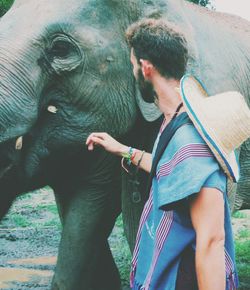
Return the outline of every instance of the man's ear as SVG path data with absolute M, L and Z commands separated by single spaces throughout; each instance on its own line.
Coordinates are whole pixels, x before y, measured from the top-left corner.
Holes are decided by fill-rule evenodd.
M 152 76 L 152 72 L 153 74 L 154 67 L 150 61 L 142 59 L 140 59 L 141 69 L 142 69 L 142 73 L 145 79 L 150 79 Z

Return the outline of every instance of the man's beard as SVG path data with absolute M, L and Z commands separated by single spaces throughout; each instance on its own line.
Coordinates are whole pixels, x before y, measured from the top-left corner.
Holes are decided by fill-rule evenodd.
M 157 97 L 153 87 L 152 83 L 146 80 L 145 79 L 144 77 L 141 69 L 138 70 L 138 75 L 137 82 L 139 90 L 144 101 L 149 103 L 153 103 Z

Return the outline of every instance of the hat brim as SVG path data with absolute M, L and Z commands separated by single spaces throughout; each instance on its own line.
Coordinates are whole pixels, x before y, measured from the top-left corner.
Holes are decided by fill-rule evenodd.
M 234 151 L 229 154 L 225 154 L 214 139 L 209 132 L 208 128 L 206 128 L 206 124 L 202 124 L 198 116 L 199 115 L 196 111 L 195 107 L 195 102 L 200 102 L 204 98 L 208 97 L 208 94 L 204 86 L 196 77 L 189 75 L 185 75 L 181 80 L 180 87 L 181 85 L 181 94 L 187 113 L 194 124 L 196 128 L 207 144 L 210 148 L 218 162 L 221 166 L 224 171 L 227 175 L 233 182 L 237 182 L 239 179 L 239 166 L 236 155 Z M 190 89 L 191 86 L 194 89 Z M 190 96 L 192 93 L 192 99 Z

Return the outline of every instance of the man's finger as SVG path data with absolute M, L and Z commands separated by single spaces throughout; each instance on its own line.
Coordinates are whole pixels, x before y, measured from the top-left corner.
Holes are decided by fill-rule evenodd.
M 86 141 L 86 145 L 88 145 L 92 137 L 93 136 L 95 136 L 93 134 L 95 133 L 91 133 L 87 138 Z
M 94 137 L 96 137 L 102 139 L 102 140 L 107 139 L 108 135 L 106 132 L 92 132 L 88 137 L 86 141 L 86 144 L 90 142 L 88 141 Z
M 94 148 L 94 144 L 91 142 L 88 146 L 88 150 L 91 150 L 91 152 Z
M 93 145 L 100 145 L 104 146 L 104 141 L 101 137 L 97 136 L 93 136 L 92 138 L 91 136 L 91 142 L 96 144 Z
M 104 139 L 109 135 L 107 133 L 103 132 L 96 132 L 91 134 L 94 134 L 91 136 L 96 137 L 103 139 Z

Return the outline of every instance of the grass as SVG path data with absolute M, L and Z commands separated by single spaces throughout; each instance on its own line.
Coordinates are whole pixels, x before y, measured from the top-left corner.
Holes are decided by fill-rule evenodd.
M 246 212 L 237 211 L 237 212 L 233 214 L 233 219 L 238 220 L 238 223 L 243 227 L 239 228 L 239 229 L 235 235 L 235 242 L 236 262 L 239 276 L 240 284 L 239 290 L 249 290 L 250 288 L 250 233 L 250 229 L 245 227 L 242 226 L 244 225 L 249 225 L 248 221 L 250 217 Z
M 233 218 L 242 219 L 243 219 L 248 217 L 246 213 L 242 213 L 241 211 L 237 211 L 233 213 Z
M 239 276 L 240 283 L 240 287 L 239 290 L 249 290 L 250 280 L 250 240 L 241 241 L 240 237 L 239 239 L 236 240 L 235 244 L 236 256 L 236 260 Z M 250 235 L 250 231 L 248 231 L 248 238 Z
M 239 239 L 243 239 L 250 238 L 250 230 L 247 229 L 244 229 L 240 230 L 237 234 L 237 238 Z
M 18 197 L 16 201 L 11 208 L 8 214 L 2 222 L 2 225 L 8 225 L 8 227 L 21 228 L 33 227 L 37 229 L 45 227 L 56 227 L 61 230 L 61 225 L 56 205 L 53 198 L 47 199 L 48 193 L 50 196 L 50 188 L 45 188 L 36 191 L 24 194 Z M 39 199 L 43 192 L 47 194 L 43 199 Z
M 128 279 L 130 271 L 131 255 L 128 244 L 125 237 L 123 230 L 122 214 L 116 219 L 116 224 L 111 237 L 110 240 L 110 246 L 120 273 L 121 280 L 123 285 L 129 285 L 129 283 Z
M 42 210 L 43 211 L 47 211 L 53 214 L 58 215 L 58 212 L 56 204 L 45 204 L 43 205 L 38 205 L 37 208 L 38 211 Z
M 54 218 L 42 224 L 42 227 L 57 227 L 60 231 L 62 228 L 62 226 L 59 219 L 58 218 Z
M 10 215 L 10 220 L 9 220 L 11 224 L 13 224 L 14 227 L 28 227 L 32 225 L 32 221 L 31 223 L 27 217 L 20 214 L 19 214 L 14 213 Z
M 18 200 L 23 200 L 23 201 L 32 199 L 32 197 L 34 193 L 32 192 L 30 192 L 19 196 L 17 199 Z

